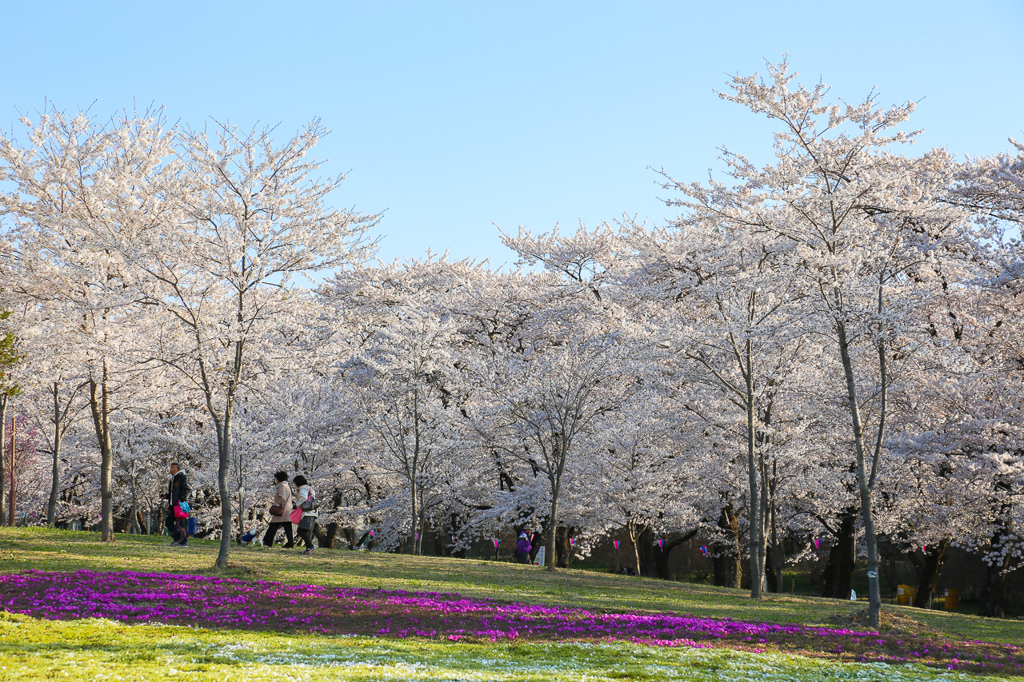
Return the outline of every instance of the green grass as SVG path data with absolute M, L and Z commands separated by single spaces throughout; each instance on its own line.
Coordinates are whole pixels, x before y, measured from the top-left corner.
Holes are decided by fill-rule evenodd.
M 303 556 L 293 550 L 233 548 L 226 576 L 296 583 L 460 593 L 469 596 L 619 611 L 632 610 L 685 613 L 713 617 L 770 622 L 833 625 L 833 619 L 865 608 L 866 604 L 798 595 L 768 595 L 760 603 L 750 599 L 746 591 L 575 570 L 562 570 L 552 574 L 531 566 L 482 560 L 464 560 L 441 557 L 421 557 L 342 550 L 319 550 L 312 556 Z M 0 528 L 0 572 L 9 573 L 30 569 L 60 571 L 81 569 L 189 572 L 210 572 L 218 550 L 216 542 L 192 540 L 188 549 L 170 548 L 168 538 L 120 535 L 114 544 L 102 544 L 97 533 L 27 528 Z M 936 635 L 1019 645 L 1024 644 L 1024 620 L 998 619 L 888 605 L 883 610 L 907 616 L 934 629 Z
M 503 681 L 636 680 L 762 680 L 766 682 L 797 680 L 846 680 L 900 682 L 978 679 L 964 673 L 932 670 L 919 665 L 852 664 L 780 654 L 744 652 L 725 649 L 666 649 L 627 644 L 478 644 L 418 640 L 386 640 L 363 637 L 334 638 L 232 631 L 228 632 L 145 625 L 130 626 L 103 620 L 67 621 L 41 621 L 18 615 L 0 615 L 0 680 L 148 680 L 185 679 L 197 682 L 228 680 L 499 680 Z
M 715 649 L 659 648 L 633 644 L 531 643 L 507 644 L 290 635 L 239 631 L 212 631 L 156 625 L 129 626 L 107 621 L 50 622 L 0 613 L 0 679 L 113 679 L 268 680 L 287 679 L 612 680 L 842 679 L 887 680 L 978 679 L 966 673 L 937 671 L 916 665 L 855 664 L 783 654 Z M 306 557 L 293 550 L 233 548 L 228 576 L 281 582 L 461 593 L 468 596 L 585 607 L 590 609 L 668 611 L 741 620 L 827 625 L 865 605 L 794 595 L 770 596 L 756 603 L 742 591 L 575 570 L 550 573 L 528 566 L 488 561 L 327 550 Z M 167 538 L 120 535 L 114 544 L 102 544 L 97 534 L 29 528 L 1 528 L 0 533 L 0 574 L 24 571 L 120 570 L 212 573 L 217 543 L 192 540 L 188 549 L 169 548 Z M 885 610 L 905 614 L 933 629 L 932 636 L 1024 644 L 1024 623 L 888 606 Z

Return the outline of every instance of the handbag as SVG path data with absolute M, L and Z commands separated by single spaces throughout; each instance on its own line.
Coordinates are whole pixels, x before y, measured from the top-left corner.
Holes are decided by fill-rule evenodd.
M 173 512 L 174 518 L 179 520 L 188 519 L 189 513 L 183 510 L 180 504 L 174 505 Z
M 289 520 L 293 523 L 299 523 L 302 519 L 302 511 L 300 508 L 296 508 L 290 513 Z
M 279 516 L 283 515 L 284 511 L 284 505 L 274 505 L 270 507 L 269 511 L 272 516 Z
M 312 489 L 307 499 L 301 503 L 300 507 L 304 511 L 312 511 L 317 510 L 319 506 L 319 501 L 315 498 Z

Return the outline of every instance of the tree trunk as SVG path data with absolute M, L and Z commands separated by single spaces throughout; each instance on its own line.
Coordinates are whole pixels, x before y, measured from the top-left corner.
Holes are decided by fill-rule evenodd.
M 339 531 L 339 523 L 331 521 L 327 526 L 326 531 L 318 522 L 314 526 L 314 534 L 317 539 L 319 547 L 324 548 L 335 548 L 336 539 Z
M 7 451 L 6 440 L 6 416 L 9 398 L 6 394 L 0 394 L 0 527 L 6 523 L 6 511 L 5 490 L 7 474 L 6 467 L 6 455 Z
M 557 534 L 557 544 L 556 548 L 558 553 L 557 564 L 558 568 L 570 568 L 572 563 L 572 548 L 569 541 L 572 529 L 568 527 L 562 526 Z
M 639 576 L 643 575 L 640 554 L 640 537 L 643 530 L 637 526 L 635 522 L 630 521 L 626 524 L 629 536 L 633 549 L 636 575 Z
M 748 511 L 749 519 L 748 547 L 751 581 L 751 598 L 761 599 L 762 595 L 764 547 L 762 503 L 758 480 L 761 472 L 755 454 L 754 403 L 754 394 L 751 341 L 747 338 L 744 349 L 746 367 L 744 368 L 745 382 L 747 458 L 749 497 Z
M 232 517 L 232 504 L 228 489 L 228 476 L 231 458 L 231 419 L 233 396 L 229 394 L 223 422 L 217 428 L 219 461 L 218 472 L 218 487 L 221 504 L 221 536 L 218 554 L 214 567 L 227 568 L 230 548 Z
M 670 541 L 666 540 L 665 544 L 661 552 L 655 553 L 655 574 L 658 579 L 669 580 L 670 576 L 668 566 L 670 553 L 675 549 L 689 541 L 697 534 L 697 530 L 692 530 L 681 536 Z
M 420 521 L 417 505 L 419 492 L 419 480 L 418 482 L 420 445 L 418 390 L 413 389 L 413 435 L 414 439 L 411 466 L 408 470 L 411 490 L 411 514 L 407 545 L 410 554 L 416 555 L 420 554 L 420 543 L 417 534 Z M 403 452 L 408 456 L 403 442 Z
M 417 487 L 415 473 L 410 477 L 411 487 L 411 511 L 409 531 L 407 536 L 405 545 L 408 549 L 409 554 L 417 555 L 416 529 L 419 523 L 417 503 L 417 495 L 418 491 Z
M 90 407 L 101 454 L 100 480 L 101 496 L 101 538 L 103 542 L 113 542 L 115 538 L 113 523 L 112 496 L 112 476 L 113 460 L 109 426 L 110 405 L 107 378 L 107 364 L 105 359 L 102 366 L 101 382 L 90 378 Z
M 722 542 L 715 543 L 713 560 L 714 582 L 716 586 L 723 586 L 738 589 L 742 586 L 742 555 L 740 551 L 739 518 L 730 500 L 722 509 L 718 525 L 724 532 L 726 539 Z
M 862 423 L 860 416 L 856 386 L 844 323 L 837 321 L 836 325 L 840 354 L 846 380 L 857 462 L 857 479 L 860 498 L 862 523 L 864 527 L 867 556 L 867 573 L 869 589 L 869 622 L 872 627 L 878 628 L 880 624 L 880 596 L 877 542 L 873 514 L 871 490 L 866 462 Z M 880 370 L 883 390 L 886 382 L 884 356 L 880 350 L 883 361 Z M 881 441 L 884 418 L 884 393 L 883 406 L 879 421 L 879 441 Z M 876 468 L 872 467 L 872 477 Z
M 929 608 L 943 564 L 946 552 L 950 543 L 950 539 L 944 539 L 936 545 L 929 547 L 928 551 L 923 553 L 923 559 L 918 558 L 915 551 L 909 552 L 909 557 L 915 568 L 917 589 L 913 605 L 919 608 Z
M 639 535 L 639 552 L 640 562 L 638 575 L 645 577 L 650 577 L 655 574 L 656 553 L 654 549 L 655 541 L 653 529 L 646 524 Z
M 858 512 L 857 507 L 850 507 L 844 510 L 840 518 L 840 525 L 829 554 L 825 568 L 822 575 L 822 597 L 842 599 L 849 599 L 852 588 L 853 575 L 856 567 L 856 520 Z
M 59 463 L 63 431 L 61 424 L 62 420 L 59 401 L 59 383 L 55 380 L 52 388 L 54 400 L 54 437 L 52 451 L 51 486 L 50 494 L 47 506 L 47 524 L 50 529 L 54 527 L 57 502 L 59 491 L 59 476 L 60 472 Z
M 776 497 L 775 493 L 777 488 L 777 462 L 773 462 L 773 476 L 770 488 L 771 498 L 770 512 L 771 526 L 771 561 L 772 569 L 776 576 L 775 593 L 784 593 L 783 568 L 785 561 L 785 554 L 784 549 L 778 535 Z
M 243 490 L 239 489 L 237 493 L 238 511 L 236 518 L 237 518 L 237 532 L 236 543 L 241 545 L 242 541 L 242 536 L 245 535 L 245 527 L 244 522 L 245 518 L 245 498 Z
M 985 580 L 982 591 L 980 615 L 988 617 L 1001 618 L 1005 616 L 1005 609 L 1004 602 L 1006 578 L 1011 559 L 1010 553 L 1004 552 L 1001 559 L 988 563 L 985 575 Z M 1007 541 L 1007 537 L 1010 533 L 1010 529 L 1004 524 L 996 530 L 991 542 L 992 549 L 1000 548 Z M 1004 509 L 1004 513 L 1008 510 Z
M 16 526 L 16 489 L 17 479 L 16 475 L 17 433 L 16 419 L 12 416 L 10 464 L 10 482 L 8 512 L 8 522 L 11 527 Z
M 551 475 L 549 479 L 552 489 L 552 494 L 548 522 L 548 529 L 545 554 L 546 568 L 549 572 L 555 572 L 555 537 L 557 529 L 558 496 L 560 491 L 560 476 L 556 475 Z

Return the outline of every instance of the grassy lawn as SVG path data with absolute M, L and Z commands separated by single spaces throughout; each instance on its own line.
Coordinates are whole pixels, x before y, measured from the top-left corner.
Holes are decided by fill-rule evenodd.
M 411 556 L 342 550 L 321 550 L 309 557 L 293 550 L 233 548 L 227 576 L 295 583 L 458 593 L 469 596 L 620 611 L 632 610 L 686 613 L 709 617 L 811 625 L 835 625 L 835 619 L 865 608 L 866 604 L 796 595 L 769 595 L 760 603 L 751 600 L 745 591 L 585 571 L 565 570 L 552 574 L 534 567 L 501 562 Z M 0 528 L 0 572 L 9 573 L 26 570 L 71 571 L 75 569 L 157 571 L 209 573 L 216 557 L 217 543 L 190 539 L 189 549 L 170 548 L 167 538 L 121 535 L 111 546 L 100 543 L 98 534 L 31 528 Z M 886 605 L 884 611 L 907 616 L 932 629 L 937 635 L 1019 645 L 1024 644 L 1024 621 L 991 619 L 967 615 Z
M 399 641 L 364 637 L 329 638 L 306 635 L 284 636 L 266 633 L 220 632 L 179 627 L 129 626 L 102 620 L 70 621 L 37 621 L 24 616 L 0 616 L 0 680 L 91 679 L 141 680 L 187 679 L 202 682 L 220 680 L 487 680 L 518 681 L 690 680 L 694 681 L 761 680 L 767 682 L 795 680 L 846 680 L 899 682 L 979 679 L 966 673 L 935 670 L 918 665 L 852 664 L 789 655 L 717 649 L 659 648 L 625 644 L 534 643 L 529 645 L 456 643 L 422 640 Z M 986 680 L 1010 679 L 991 676 Z
M 662 648 L 627 643 L 517 642 L 451 642 L 435 639 L 389 640 L 363 636 L 326 637 L 321 635 L 198 629 L 163 625 L 124 625 L 110 621 L 43 621 L 20 615 L 0 613 L 0 679 L 157 679 L 182 675 L 192 679 L 494 679 L 498 680 L 661 679 L 844 679 L 877 680 L 978 679 L 962 671 L 939 671 L 918 665 L 855 664 L 789 654 L 722 649 Z M 580 607 L 596 611 L 672 612 L 738 620 L 833 626 L 866 605 L 783 594 L 755 603 L 741 591 L 573 570 L 552 574 L 530 567 L 498 562 L 327 550 L 306 557 L 293 550 L 233 548 L 230 569 L 218 575 L 285 583 L 459 593 L 468 597 Z M 218 548 L 215 542 L 191 541 L 188 549 L 170 548 L 168 539 L 122 535 L 113 545 L 103 545 L 95 533 L 3 528 L 0 532 L 0 573 L 73 570 L 167 572 L 209 574 Z M 897 624 L 933 638 L 1024 644 L 1024 623 L 886 605 L 885 611 L 914 618 Z

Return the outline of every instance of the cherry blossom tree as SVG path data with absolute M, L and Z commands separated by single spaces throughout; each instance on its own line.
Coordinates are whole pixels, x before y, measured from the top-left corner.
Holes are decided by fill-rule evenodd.
M 726 221 L 755 235 L 767 235 L 791 244 L 791 271 L 813 294 L 813 332 L 830 335 L 843 368 L 856 460 L 861 516 L 865 530 L 868 567 L 871 624 L 878 625 L 880 605 L 877 544 L 872 494 L 884 448 L 889 364 L 909 346 L 901 341 L 916 325 L 915 312 L 923 309 L 944 278 L 955 278 L 955 254 L 964 235 L 964 217 L 944 201 L 953 181 L 954 165 L 945 150 L 934 150 L 914 159 L 892 153 L 890 147 L 912 140 L 913 135 L 894 130 L 915 110 L 912 103 L 880 109 L 873 94 L 857 105 L 828 102 L 829 88 L 821 83 L 810 89 L 791 85 L 795 77 L 786 62 L 768 66 L 768 78 L 736 76 L 730 83 L 731 92 L 720 95 L 779 123 L 781 130 L 774 135 L 778 163 L 760 169 L 738 154 L 723 153 L 730 175 L 740 183 L 732 189 L 711 179 L 707 186 L 670 181 L 666 184 L 688 197 L 678 203 L 700 217 Z M 861 407 L 864 391 L 875 393 L 878 405 L 872 434 L 866 436 Z
M 178 138 L 180 160 L 161 181 L 160 194 L 172 207 L 172 214 L 155 223 L 111 235 L 138 277 L 131 285 L 141 292 L 143 302 L 161 309 L 176 326 L 153 349 L 151 359 L 180 371 L 201 395 L 216 434 L 218 457 L 217 481 L 221 508 L 221 542 L 216 566 L 227 566 L 233 505 L 227 481 L 231 460 L 233 418 L 240 390 L 274 360 L 265 353 L 279 338 L 296 332 L 287 325 L 291 307 L 302 304 L 291 278 L 340 267 L 366 257 L 372 245 L 363 238 L 377 216 L 327 208 L 327 196 L 341 185 L 342 175 L 322 182 L 311 177 L 323 164 L 306 158 L 326 131 L 316 120 L 281 146 L 274 142 L 271 128 L 242 132 L 227 124 L 217 124 L 213 141 L 205 131 L 182 132 Z
M 112 233 L 131 240 L 134 224 L 148 223 L 161 214 L 161 202 L 150 189 L 149 179 L 171 151 L 160 112 L 125 112 L 102 125 L 83 111 L 73 115 L 47 107 L 34 122 L 23 116 L 29 140 L 26 147 L 0 134 L 0 179 L 13 189 L 0 196 L 0 206 L 17 266 L 15 278 L 8 283 L 10 295 L 64 305 L 75 320 L 76 346 L 85 352 L 89 403 L 101 457 L 102 534 L 104 541 L 113 541 L 113 461 L 109 420 L 114 407 L 114 384 L 122 371 L 120 343 L 131 336 L 131 318 L 138 310 L 122 254 L 108 238 Z

